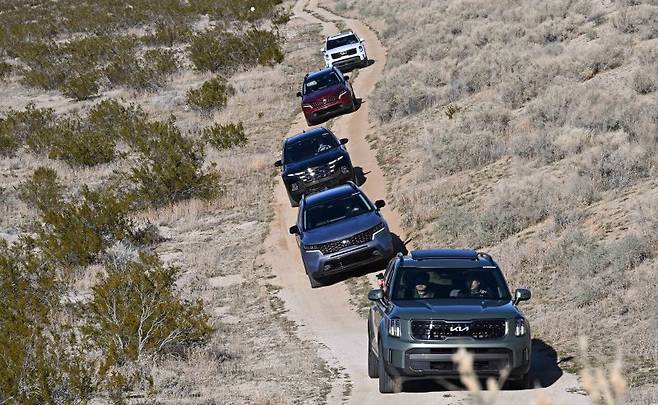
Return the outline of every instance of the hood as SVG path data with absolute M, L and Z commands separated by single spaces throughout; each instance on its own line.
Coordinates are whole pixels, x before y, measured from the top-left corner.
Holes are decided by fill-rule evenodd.
M 308 94 L 304 95 L 302 99 L 302 103 L 309 103 L 321 100 L 323 98 L 327 98 L 334 95 L 338 95 L 341 92 L 347 89 L 343 83 L 338 83 L 324 89 Z
M 349 162 L 347 154 L 343 148 L 339 146 L 323 152 L 310 158 L 285 164 L 283 174 L 285 175 L 302 171 L 310 167 L 320 166 L 336 159 L 340 156 L 344 156 L 341 163 Z
M 355 44 L 350 44 L 335 48 L 330 49 L 332 50 L 327 50 L 326 53 L 331 54 L 337 53 L 339 52 L 348 50 L 356 48 L 362 44 L 359 43 L 353 43 Z
M 509 300 L 489 300 L 467 299 L 438 299 L 436 300 L 406 300 L 395 301 L 395 307 L 390 315 L 404 319 L 428 319 L 468 321 L 466 320 L 500 318 L 508 319 L 523 315 Z
M 304 232 L 302 239 L 302 244 L 316 244 L 345 239 L 371 228 L 383 221 L 383 219 L 378 212 L 373 210 L 368 213 L 345 219 Z

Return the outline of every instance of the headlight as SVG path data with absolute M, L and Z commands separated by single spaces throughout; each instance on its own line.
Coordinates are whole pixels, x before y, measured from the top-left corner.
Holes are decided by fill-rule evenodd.
M 316 244 L 311 244 L 309 245 L 303 245 L 304 250 L 309 251 L 320 250 L 320 245 Z
M 515 336 L 520 337 L 520 336 L 524 336 L 526 333 L 526 320 L 523 318 L 518 318 L 516 319 L 515 320 Z
M 312 105 L 310 104 L 302 104 L 302 108 L 312 108 Z
M 339 161 L 343 159 L 344 156 L 339 156 L 339 157 L 327 163 L 327 165 L 333 165 Z
M 299 189 L 299 187 L 298 183 L 292 183 L 291 186 L 291 191 L 298 191 Z
M 375 235 L 376 234 L 385 228 L 385 226 L 383 222 L 375 226 L 376 227 L 371 228 L 372 236 L 373 234 L 373 240 Z
M 344 91 L 340 93 L 338 97 L 339 99 L 341 98 L 348 93 L 348 91 Z
M 349 172 L 349 168 L 346 166 L 344 165 L 340 167 L 340 172 L 343 174 L 348 174 Z
M 391 336 L 396 337 L 400 337 L 401 335 L 400 319 L 396 318 L 394 318 L 389 320 L 388 333 Z
M 331 57 L 327 54 L 324 54 L 324 56 L 325 60 L 329 60 L 330 58 Z

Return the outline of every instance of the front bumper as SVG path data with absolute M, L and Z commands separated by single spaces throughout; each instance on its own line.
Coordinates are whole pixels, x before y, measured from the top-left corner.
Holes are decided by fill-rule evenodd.
M 441 377 L 450 378 L 459 376 L 457 365 L 453 363 L 452 356 L 461 346 L 472 354 L 474 370 L 479 376 L 499 376 L 504 369 L 510 370 L 509 379 L 516 379 L 528 373 L 530 367 L 531 341 L 529 335 L 518 337 L 509 335 L 499 339 L 477 341 L 471 338 L 449 338 L 445 340 L 434 342 L 423 342 L 404 340 L 386 335 L 382 340 L 383 353 L 380 353 L 389 374 L 411 378 Z
M 368 60 L 365 52 L 361 53 L 357 53 L 356 55 L 351 55 L 343 57 L 339 59 L 334 59 L 326 60 L 326 67 L 334 66 L 343 71 L 352 69 L 356 67 L 362 67 L 366 65 Z
M 338 167 L 334 173 L 323 178 L 317 179 L 312 182 L 305 182 L 298 180 L 291 182 L 284 182 L 290 198 L 296 202 L 299 202 L 304 194 L 310 194 L 341 185 L 354 180 L 354 174 L 352 164 L 348 164 L 349 171 L 346 175 L 342 173 Z M 296 191 L 291 191 L 292 183 L 297 184 L 298 188 Z
M 387 227 L 374 235 L 372 240 L 364 244 L 349 247 L 335 253 L 329 254 L 324 254 L 319 251 L 307 251 L 301 248 L 302 257 L 306 270 L 307 274 L 313 277 L 317 280 L 366 266 L 376 264 L 382 264 L 386 262 L 395 255 L 392 238 L 390 233 Z
M 330 117 L 347 111 L 351 111 L 353 104 L 352 96 L 347 95 L 333 102 L 330 102 L 318 107 L 303 107 L 304 113 L 307 120 L 313 122 L 325 119 Z

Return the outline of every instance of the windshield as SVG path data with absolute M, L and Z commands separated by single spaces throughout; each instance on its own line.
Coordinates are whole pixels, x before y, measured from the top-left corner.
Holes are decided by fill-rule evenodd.
M 357 193 L 314 205 L 304 211 L 304 224 L 305 230 L 310 230 L 335 222 L 348 218 L 357 216 L 371 211 L 372 209 L 369 203 L 368 204 L 361 194 Z
M 339 143 L 333 134 L 328 132 L 324 132 L 315 136 L 308 137 L 292 142 L 287 142 L 284 151 L 284 162 L 289 163 L 308 159 L 318 155 L 326 151 L 331 150 L 339 146 Z
M 443 299 L 474 299 L 511 300 L 509 291 L 502 275 L 497 268 L 455 269 L 410 268 L 404 267 L 398 271 L 393 282 L 392 294 L 393 300 Z
M 324 75 L 316 76 L 304 82 L 304 94 L 310 93 L 324 89 L 341 82 L 338 76 L 335 72 L 332 71 Z
M 347 45 L 351 44 L 355 44 L 359 42 L 356 36 L 352 34 L 346 36 L 327 40 L 327 44 L 326 49 L 329 50 Z

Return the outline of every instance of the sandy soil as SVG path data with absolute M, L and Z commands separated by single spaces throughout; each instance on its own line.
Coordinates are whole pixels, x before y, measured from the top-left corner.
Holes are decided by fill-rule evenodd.
M 296 209 L 291 208 L 283 184 L 276 185 L 273 206 L 274 216 L 270 225 L 270 232 L 265 243 L 266 251 L 262 259 L 270 266 L 277 277 L 273 282 L 281 287 L 280 296 L 284 300 L 288 316 L 299 325 L 298 333 L 304 338 L 319 342 L 323 347 L 321 354 L 329 363 L 344 373 L 337 379 L 328 399 L 329 403 L 349 402 L 355 404 L 378 403 L 398 403 L 411 400 L 415 404 L 453 404 L 466 402 L 470 394 L 464 391 L 447 389 L 430 383 L 411 387 L 409 391 L 385 396 L 378 392 L 377 381 L 367 377 L 367 348 L 366 321 L 355 312 L 349 303 L 349 294 L 343 282 L 315 290 L 311 289 L 301 261 L 295 239 L 286 231 L 295 221 Z M 349 138 L 348 146 L 354 165 L 363 168 L 366 180 L 362 187 L 372 200 L 383 198 L 387 195 L 387 183 L 366 138 L 371 126 L 368 120 L 368 96 L 381 76 L 386 62 L 386 51 L 373 31 L 360 21 L 339 17 L 318 6 L 318 0 L 299 0 L 294 8 L 295 17 L 322 25 L 324 35 L 338 32 L 335 22 L 341 22 L 365 39 L 369 57 L 375 63 L 360 71 L 353 84 L 356 95 L 362 99 L 362 104 L 356 112 L 336 118 L 331 129 L 339 136 Z M 535 377 L 542 381 L 547 388 L 518 391 L 501 391 L 497 403 L 526 403 L 543 394 L 555 403 L 574 404 L 590 402 L 588 397 L 581 395 L 576 375 L 561 372 L 549 355 L 538 353 L 535 364 Z M 383 213 L 392 231 L 405 240 L 398 212 L 385 207 Z M 296 122 L 290 129 L 289 135 L 297 134 L 307 127 L 301 112 Z

